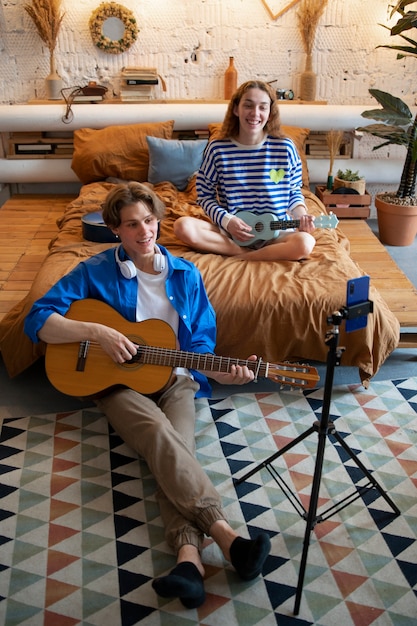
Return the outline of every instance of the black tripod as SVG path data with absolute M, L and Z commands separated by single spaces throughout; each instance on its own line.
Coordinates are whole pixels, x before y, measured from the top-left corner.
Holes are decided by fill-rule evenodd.
M 343 349 L 338 348 L 339 334 L 339 327 L 343 319 L 353 319 L 357 316 L 367 315 L 372 309 L 372 302 L 368 301 L 352 307 L 345 307 L 327 319 L 328 323 L 333 324 L 333 328 L 327 332 L 325 344 L 329 346 L 321 419 L 315 422 L 309 429 L 236 481 L 236 485 L 241 483 L 263 468 L 267 469 L 271 476 L 280 487 L 295 509 L 306 521 L 306 527 L 294 607 L 294 615 L 298 615 L 299 611 L 309 548 L 311 532 L 317 523 L 324 521 L 329 518 L 331 514 L 341 510 L 360 497 L 370 489 L 375 488 L 392 509 L 395 515 L 400 515 L 399 509 L 345 441 L 337 432 L 333 422 L 329 420 L 330 406 L 335 366 L 340 365 Z M 326 439 L 329 434 L 333 437 L 360 469 L 369 482 L 327 509 L 317 516 L 317 509 L 322 472 Z M 276 459 L 284 454 L 314 432 L 318 432 L 318 443 L 314 474 L 308 512 L 303 506 L 297 495 L 289 487 L 271 464 Z

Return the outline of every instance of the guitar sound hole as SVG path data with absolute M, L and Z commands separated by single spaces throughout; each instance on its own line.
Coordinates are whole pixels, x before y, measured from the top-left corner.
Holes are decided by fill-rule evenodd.
M 144 365 L 137 360 L 136 359 L 135 361 L 136 357 L 133 357 L 132 359 L 121 364 L 118 365 L 123 368 L 129 370 L 133 370 L 141 368 Z
M 261 222 L 257 222 L 254 227 L 255 231 L 259 233 L 263 231 L 264 230 L 264 226 Z

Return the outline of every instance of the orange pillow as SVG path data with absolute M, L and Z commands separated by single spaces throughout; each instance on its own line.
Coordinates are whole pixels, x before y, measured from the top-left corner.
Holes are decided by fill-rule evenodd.
M 302 162 L 302 179 L 303 187 L 309 188 L 309 176 L 307 160 L 305 149 L 305 143 L 309 135 L 310 129 L 292 126 L 281 125 L 281 130 L 284 136 L 289 138 L 294 142 Z M 222 123 L 212 123 L 208 125 L 209 133 L 209 140 L 217 139 L 222 125 Z
M 111 126 L 101 129 L 84 128 L 74 131 L 74 151 L 71 167 L 83 184 L 90 183 L 112 177 L 143 182 L 147 181 L 149 162 L 149 152 L 146 137 L 151 136 L 166 139 L 172 139 L 174 120 L 163 122 Z

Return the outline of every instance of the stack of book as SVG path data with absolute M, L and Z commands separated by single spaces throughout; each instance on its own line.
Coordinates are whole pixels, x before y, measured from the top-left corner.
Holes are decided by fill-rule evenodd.
M 70 158 L 74 152 L 73 131 L 43 131 L 35 132 L 17 132 L 11 133 L 9 140 L 9 148 L 7 158 Z
M 156 68 L 128 67 L 122 68 L 121 77 L 120 97 L 122 101 L 145 101 L 155 98 L 155 89 L 159 82 L 159 80 Z
M 194 132 L 197 138 L 200 139 L 208 139 L 210 134 L 208 129 L 196 129 Z
M 9 156 L 18 155 L 45 155 L 53 153 L 53 147 L 51 143 L 43 137 L 42 132 L 20 132 L 18 133 L 12 133 L 9 142 Z
M 76 95 L 75 95 L 71 98 L 73 103 L 83 103 L 96 102 L 100 102 L 104 100 L 104 96 L 100 94 L 85 95 L 81 93 Z

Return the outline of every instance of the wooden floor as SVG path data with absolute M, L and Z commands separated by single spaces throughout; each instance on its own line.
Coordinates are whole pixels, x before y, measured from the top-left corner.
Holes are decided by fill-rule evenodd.
M 401 324 L 401 334 L 400 347 L 407 348 L 417 348 L 417 332 L 406 332 L 407 328 L 417 328 L 417 290 L 408 278 L 400 269 L 376 236 L 372 232 L 365 220 L 357 219 L 346 219 L 339 222 L 341 228 L 348 238 L 351 245 L 351 256 L 358 264 L 371 278 L 371 282 L 378 290 Z
M 48 245 L 53 235 L 57 231 L 56 220 L 62 214 L 65 207 L 75 197 L 72 195 L 17 195 L 8 200 L 0 209 L 0 320 L 18 302 L 28 293 L 32 282 L 48 250 Z
M 0 208 L 0 320 L 18 302 L 26 295 L 48 249 L 48 244 L 53 235 L 57 231 L 56 220 L 62 213 L 65 207 L 74 197 L 73 195 L 15 195 Z M 346 220 L 340 220 L 340 226 L 351 242 L 351 256 L 371 278 L 371 282 L 379 291 L 400 322 L 402 331 L 400 346 L 417 348 L 417 333 L 404 331 L 417 326 L 417 291 L 409 280 L 398 267 L 385 248 L 374 235 L 364 219 Z

